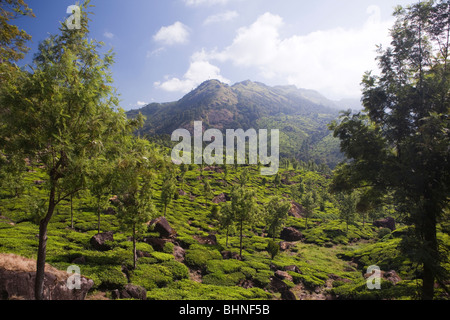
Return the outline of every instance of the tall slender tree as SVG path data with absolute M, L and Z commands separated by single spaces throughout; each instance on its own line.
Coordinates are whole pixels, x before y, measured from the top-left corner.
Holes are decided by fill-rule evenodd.
M 332 125 L 335 137 L 340 138 L 342 150 L 350 161 L 337 168 L 333 184 L 334 190 L 349 190 L 353 188 L 372 188 L 380 194 L 392 193 L 398 212 L 402 213 L 404 221 L 412 226 L 410 235 L 404 239 L 405 255 L 423 267 L 422 299 L 433 299 L 436 279 L 445 289 L 444 281 L 448 277 L 441 265 L 448 256 L 440 250 L 437 238 L 437 224 L 445 218 L 449 208 L 450 164 L 450 155 L 448 147 L 450 143 L 450 60 L 450 3 L 446 0 L 434 1 L 424 1 L 405 7 L 397 7 L 394 13 L 396 22 L 391 31 L 392 42 L 389 48 L 379 48 L 378 61 L 381 73 L 377 76 L 367 73 L 363 79 L 363 102 L 366 110 L 358 114 L 344 113 L 339 122 Z
M 145 227 L 145 223 L 151 220 L 156 214 L 156 210 L 153 204 L 152 197 L 154 174 L 155 157 L 150 152 L 147 141 L 139 139 L 134 139 L 133 145 L 117 162 L 115 185 L 118 200 L 117 204 L 118 210 L 118 217 L 121 222 L 123 228 L 131 231 L 133 244 L 133 268 L 136 268 L 137 259 L 136 246 L 136 241 L 139 233 L 143 231 Z
M 256 201 L 256 194 L 255 192 L 244 187 L 236 186 L 233 190 L 231 196 L 232 197 L 231 204 L 231 210 L 235 219 L 235 221 L 239 229 L 240 239 L 240 255 L 242 258 L 243 240 L 243 234 L 244 226 L 248 225 L 252 225 L 256 219 L 258 212 Z
M 59 203 L 87 186 L 88 175 L 94 160 L 105 153 L 106 140 L 113 139 L 120 145 L 120 138 L 131 132 L 142 119 L 128 121 L 123 111 L 117 110 L 118 100 L 111 85 L 112 81 L 109 69 L 113 61 L 113 55 L 110 51 L 103 56 L 99 51 L 101 44 L 89 37 L 88 16 L 89 1 L 85 1 L 81 8 L 81 29 L 70 30 L 62 22 L 59 34 L 51 36 L 40 44 L 33 65 L 33 72 L 25 76 L 20 88 L 11 91 L 1 97 L 1 104 L 6 107 L 2 113 L 2 122 L 5 126 L 7 146 L 25 158 L 44 164 L 47 183 L 44 184 L 48 192 L 46 213 L 39 222 L 39 240 L 37 260 L 37 270 L 35 288 L 35 298 L 42 301 L 45 268 L 47 237 L 47 228 Z

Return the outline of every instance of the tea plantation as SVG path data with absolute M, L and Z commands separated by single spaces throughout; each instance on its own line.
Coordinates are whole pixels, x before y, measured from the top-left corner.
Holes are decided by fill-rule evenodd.
M 415 299 L 418 294 L 420 268 L 401 255 L 398 247 L 403 233 L 407 228 L 397 224 L 397 231 L 375 228 L 371 223 L 358 218 L 348 224 L 339 218 L 338 200 L 327 193 L 329 175 L 292 167 L 281 169 L 278 177 L 261 177 L 257 167 L 230 167 L 224 172 L 221 167 L 206 168 L 190 165 L 183 176 L 178 176 L 175 194 L 167 209 L 166 219 L 177 234 L 170 239 L 163 239 L 152 224 L 145 225 L 144 231 L 139 234 L 137 245 L 138 264 L 133 268 L 133 245 L 130 232 L 123 229 L 115 213 L 114 205 L 98 218 L 90 193 L 82 192 L 58 206 L 56 215 L 52 219 L 48 230 L 47 263 L 63 271 L 73 264 L 79 265 L 82 275 L 94 280 L 94 285 L 86 299 L 112 299 L 114 291 L 131 284 L 145 288 L 148 300 L 243 300 L 295 299 L 312 300 L 337 299 Z M 307 219 L 300 213 L 290 215 L 282 227 L 293 228 L 301 233 L 302 237 L 299 241 L 284 241 L 277 233 L 274 238 L 278 248 L 273 257 L 268 251 L 268 245 L 272 238 L 262 217 L 254 223 L 243 226 L 242 257 L 239 256 L 240 242 L 238 228 L 232 226 L 227 232 L 219 223 L 220 213 L 234 185 L 238 183 L 244 169 L 248 171 L 247 187 L 256 193 L 258 208 L 264 209 L 272 196 L 279 196 L 289 201 L 294 201 L 296 188 L 303 182 L 307 188 L 322 195 L 321 202 Z M 0 253 L 11 253 L 36 260 L 38 243 L 36 219 L 38 203 L 44 199 L 43 178 L 40 167 L 30 167 L 26 175 L 27 187 L 21 190 L 2 189 L 0 203 Z M 395 271 L 396 281 L 383 277 L 381 281 L 381 290 L 368 290 L 364 276 L 369 265 L 378 265 L 383 272 Z M 98 233 L 98 222 L 101 232 L 113 232 L 114 241 L 107 241 L 108 250 L 98 251 L 91 244 L 91 238 Z M 154 181 L 153 201 L 161 217 L 164 210 L 160 202 L 163 178 L 159 177 Z M 448 246 L 450 240 L 440 232 L 440 240 Z M 438 289 L 437 295 L 445 297 L 443 290 Z M 152 239 L 161 240 L 158 247 Z M 211 186 L 206 192 L 205 183 Z

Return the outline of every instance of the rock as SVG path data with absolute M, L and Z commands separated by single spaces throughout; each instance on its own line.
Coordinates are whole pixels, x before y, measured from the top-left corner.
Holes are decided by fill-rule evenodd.
M 283 241 L 279 243 L 280 249 L 281 251 L 285 251 L 289 250 L 293 245 L 294 247 L 294 244 L 284 241 Z
M 152 246 L 155 251 L 163 252 L 164 251 L 164 247 L 167 242 L 169 242 L 171 241 L 167 239 L 153 238 L 144 238 L 144 242 Z
M 395 219 L 391 217 L 387 217 L 387 218 L 380 220 L 374 221 L 373 224 L 375 227 L 382 228 L 387 228 L 393 231 L 396 229 Z
M 178 193 L 180 196 L 184 196 L 188 194 L 184 191 L 185 190 L 180 189 L 179 188 Z
M 280 235 L 280 238 L 286 241 L 291 242 L 299 241 L 303 239 L 304 238 L 301 232 L 296 229 L 292 227 L 288 227 L 283 229 Z
M 293 277 L 290 275 L 285 271 L 278 270 L 275 272 L 275 276 L 281 280 L 284 280 L 293 281 Z
M 183 263 L 185 259 L 185 251 L 182 247 L 178 246 L 174 246 L 173 254 L 176 261 Z
M 290 265 L 292 266 L 285 266 L 284 269 L 285 271 L 289 271 L 299 273 L 297 274 L 302 274 L 301 270 L 295 265 Z
M 228 195 L 224 193 L 221 193 L 221 194 L 213 198 L 212 202 L 216 204 L 223 203 L 231 200 L 231 197 Z
M 298 203 L 294 201 L 292 201 L 291 204 L 291 208 L 289 211 L 289 216 L 291 216 L 295 218 L 302 218 L 302 215 L 304 210 L 302 206 Z
M 146 289 L 140 286 L 129 284 L 127 284 L 120 292 L 120 297 L 123 299 L 147 300 L 147 293 Z
M 111 297 L 113 300 L 120 299 L 120 291 L 118 289 L 114 289 L 116 290 L 111 291 Z
M 159 218 L 152 220 L 150 223 L 151 226 L 154 225 L 154 231 L 158 232 L 159 233 L 161 238 L 172 238 L 176 237 L 176 231 L 171 227 L 169 223 L 166 219 L 165 217 L 159 217 Z
M 237 285 L 245 289 L 249 289 L 254 287 L 255 286 L 252 280 L 247 279 L 243 280 Z
M 139 250 L 136 250 L 136 254 L 138 258 L 147 257 L 151 257 L 151 254 L 147 252 Z
M 393 284 L 394 285 L 395 285 L 402 280 L 398 274 L 393 270 L 386 272 L 382 272 L 382 277 Z
M 288 285 L 285 283 L 279 278 L 275 276 L 271 278 L 270 286 L 273 291 L 278 292 L 283 292 L 290 289 L 289 288 Z
M 286 291 L 281 292 L 281 298 L 282 300 L 293 301 L 297 300 L 297 299 L 294 293 L 289 290 L 284 290 Z
M 215 235 L 211 234 L 205 237 L 197 236 L 192 237 L 195 239 L 201 244 L 216 245 L 217 245 L 217 239 Z
M 381 277 L 395 285 L 402 280 L 398 274 L 393 270 L 387 272 L 381 271 Z M 374 274 L 366 273 L 364 276 L 365 280 Z
M 106 251 L 111 249 L 110 245 L 106 244 L 106 241 L 114 241 L 113 232 L 104 232 L 106 233 L 101 233 L 93 236 L 90 240 L 90 243 L 92 247 L 96 250 L 101 251 Z
M 229 259 L 233 259 L 240 260 L 241 258 L 238 253 L 229 251 L 223 251 L 221 252 L 223 259 L 227 260 Z
M 0 300 L 18 299 L 29 300 L 35 300 L 35 295 L 34 289 L 36 274 L 35 269 L 36 261 L 13 255 L 2 255 L 0 270 Z M 84 300 L 88 292 L 94 285 L 94 281 L 80 275 L 80 289 L 71 289 L 67 286 L 68 278 L 74 274 L 58 270 L 46 264 L 46 271 L 44 277 L 44 287 L 43 296 L 44 300 Z
M 71 262 L 75 265 L 84 265 L 86 263 L 86 259 L 85 256 L 81 256 L 76 258 Z

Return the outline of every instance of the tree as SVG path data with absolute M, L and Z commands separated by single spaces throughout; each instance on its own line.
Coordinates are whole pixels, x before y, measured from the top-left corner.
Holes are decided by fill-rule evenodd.
M 207 178 L 206 177 L 204 184 L 204 195 L 207 201 L 211 198 L 213 194 L 212 191 L 211 186 Z
M 163 212 L 165 218 L 166 214 L 167 207 L 172 201 L 174 197 L 174 193 L 176 192 L 176 184 L 174 175 L 173 171 L 169 168 L 164 175 L 163 180 L 163 182 L 161 194 L 161 203 L 163 206 Z
M 275 241 L 276 236 L 281 230 L 288 216 L 289 211 L 292 205 L 287 201 L 283 200 L 278 197 L 272 197 L 267 206 L 266 211 L 265 220 L 268 227 L 269 233 L 274 241 Z
M 226 203 L 224 207 L 220 210 L 219 217 L 219 225 L 221 229 L 225 229 L 226 231 L 226 247 L 228 247 L 229 234 L 234 226 L 235 220 L 235 216 L 230 203 Z
M 279 252 L 280 250 L 280 245 L 273 240 L 269 240 L 268 244 L 266 248 L 266 249 L 271 256 L 272 261 Z
M 235 219 L 235 221 L 238 226 L 240 234 L 240 255 L 242 258 L 242 251 L 243 231 L 244 225 L 251 225 L 255 221 L 257 213 L 258 213 L 256 201 L 256 193 L 244 187 L 237 186 L 233 190 L 231 194 L 232 199 L 231 202 L 231 212 Z
M 129 150 L 125 156 L 118 161 L 117 168 L 117 183 L 116 181 L 118 217 L 123 228 L 131 231 L 133 244 L 133 267 L 135 270 L 137 261 L 136 246 L 136 239 L 139 233 L 144 230 L 145 223 L 151 220 L 154 216 L 156 212 L 152 200 L 152 184 L 154 177 L 153 171 L 155 162 L 148 150 L 149 146 L 147 141 L 139 139 L 135 139 L 131 150 Z
M 96 210 L 98 218 L 97 229 L 98 233 L 100 233 L 101 221 L 101 214 L 104 210 L 108 208 L 109 200 L 112 196 L 113 172 L 113 168 L 111 162 L 104 158 L 100 158 L 95 161 L 93 167 L 94 169 L 90 176 L 88 187 L 93 199 L 93 205 Z
M 247 168 L 244 168 L 241 172 L 240 176 L 239 177 L 239 185 L 242 187 L 246 186 L 249 180 L 249 173 Z
M 58 204 L 87 186 L 88 171 L 92 169 L 93 161 L 107 152 L 105 142 L 110 139 L 116 141 L 116 145 L 120 147 L 120 138 L 131 133 L 143 119 L 128 121 L 123 111 L 117 110 L 118 100 L 111 85 L 112 81 L 109 69 L 114 60 L 111 51 L 103 55 L 98 52 L 101 44 L 89 38 L 88 13 L 89 1 L 85 1 L 81 11 L 81 30 L 70 30 L 62 23 L 59 35 L 51 36 L 39 45 L 39 51 L 34 58 L 33 73 L 24 75 L 20 85 L 1 97 L 1 105 L 5 107 L 2 113 L 2 121 L 6 130 L 1 130 L 7 142 L 4 148 L 21 155 L 22 159 L 28 158 L 44 165 L 47 181 L 44 185 L 48 193 L 46 213 L 39 222 L 39 238 L 35 292 L 36 300 L 42 300 L 46 256 L 47 228 Z M 11 87 L 17 86 L 16 82 Z
M 15 63 L 23 58 L 29 50 L 25 43 L 32 38 L 24 30 L 20 30 L 17 26 L 13 24 L 13 21 L 21 17 L 34 17 L 33 12 L 23 0 L 0 0 L 0 97 L 5 96 L 21 87 L 22 82 L 26 76 L 26 72 L 17 67 Z M 0 187 L 7 188 L 11 190 L 14 196 L 19 196 L 23 187 L 23 174 L 25 170 L 25 161 L 21 156 L 14 152 L 14 149 L 4 150 L 6 144 L 5 137 L 8 135 L 1 130 L 7 130 L 3 122 L 3 113 L 7 108 L 0 98 Z
M 433 299 L 436 279 L 442 286 L 448 276 L 441 267 L 448 255 L 440 250 L 437 239 L 437 224 L 446 218 L 445 213 L 449 205 L 448 198 L 450 182 L 449 154 L 450 137 L 449 133 L 450 81 L 449 57 L 450 41 L 449 1 L 422 1 L 405 8 L 398 6 L 393 14 L 397 20 L 391 31 L 392 43 L 387 49 L 379 48 L 378 64 L 382 73 L 378 76 L 366 73 L 363 79 L 363 97 L 364 111 L 358 114 L 344 113 L 339 121 L 331 125 L 334 135 L 341 140 L 341 149 L 350 161 L 337 167 L 333 183 L 333 190 L 350 190 L 354 188 L 371 188 L 379 194 L 392 193 L 397 211 L 402 214 L 404 221 L 413 226 L 411 234 L 403 239 L 404 252 L 410 259 L 423 267 L 422 299 Z
M 355 218 L 357 199 L 356 194 L 357 193 L 353 192 L 349 194 L 344 193 L 338 196 L 339 206 L 339 217 L 346 222 L 346 231 L 348 234 L 348 228 L 349 224 L 354 222 Z
M 0 0 L 0 62 L 1 68 L 6 67 L 12 67 L 11 64 L 24 58 L 25 54 L 30 50 L 26 45 L 27 41 L 31 40 L 31 36 L 25 31 L 20 29 L 15 25 L 10 22 L 22 16 L 35 17 L 35 15 L 26 3 L 22 0 Z M 3 80 L 3 72 L 0 78 L 0 80 Z
M 313 211 L 316 207 L 317 206 L 313 196 L 312 192 L 308 192 L 303 195 L 301 203 L 305 210 L 304 209 L 305 223 L 305 228 L 308 229 L 308 218 L 312 216 L 313 212 Z

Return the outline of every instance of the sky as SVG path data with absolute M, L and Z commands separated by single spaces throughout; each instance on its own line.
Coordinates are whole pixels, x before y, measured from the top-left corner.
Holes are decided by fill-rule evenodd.
M 105 43 L 105 49 L 113 49 L 116 55 L 112 72 L 115 86 L 120 94 L 121 107 L 126 110 L 139 108 L 149 103 L 176 101 L 206 80 L 217 79 L 230 85 L 246 80 L 262 82 L 268 85 L 294 85 L 300 88 L 317 90 L 328 98 L 335 100 L 361 97 L 360 83 L 364 72 L 372 70 L 376 73 L 376 45 L 388 46 L 390 41 L 389 30 L 394 24 L 392 13 L 396 5 L 410 5 L 414 0 L 318 0 L 314 1 L 290 0 L 92 0 L 91 37 Z M 76 4 L 78 0 L 26 0 L 37 18 L 19 18 L 16 23 L 31 35 L 30 52 L 21 64 L 31 64 L 39 43 L 51 34 L 58 33 L 58 26 L 70 16 L 66 12 L 68 6 Z

